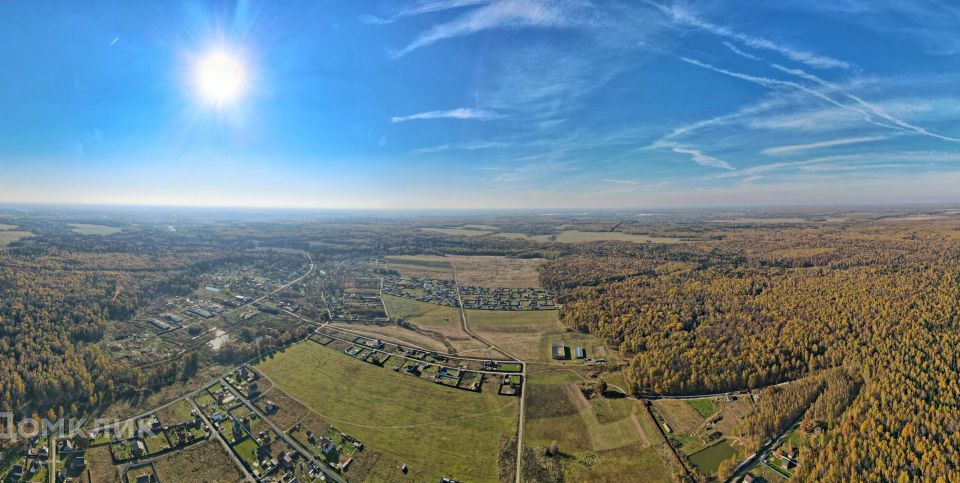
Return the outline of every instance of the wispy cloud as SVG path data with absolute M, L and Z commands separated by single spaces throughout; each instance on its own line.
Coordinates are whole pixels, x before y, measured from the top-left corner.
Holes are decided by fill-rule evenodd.
M 493 112 L 470 108 L 456 108 L 458 109 L 430 111 L 403 116 L 395 116 L 391 118 L 391 123 L 397 123 L 418 120 L 451 119 L 462 120 L 478 120 L 482 121 L 495 119 L 503 117 Z
M 824 69 L 849 69 L 853 66 L 845 61 L 795 48 L 763 38 L 736 31 L 724 26 L 714 24 L 699 17 L 687 7 L 679 5 L 668 7 L 649 0 L 643 0 L 646 4 L 654 6 L 669 17 L 674 23 L 694 28 L 724 38 L 736 41 L 748 47 L 775 52 L 789 59 L 812 67 Z
M 414 152 L 420 154 L 431 154 L 452 151 L 471 151 L 503 148 L 511 146 L 510 143 L 495 141 L 474 141 L 465 143 L 453 144 L 445 144 L 416 149 Z
M 761 151 L 762 154 L 775 156 L 782 155 L 793 154 L 809 150 L 875 141 L 883 140 L 889 138 L 884 136 L 867 136 L 863 137 L 854 137 L 837 139 L 812 143 L 788 145 L 768 148 Z
M 879 107 L 851 94 L 845 94 L 845 96 L 855 101 L 856 105 L 846 104 L 817 89 L 796 82 L 746 74 L 719 67 L 694 59 L 686 57 L 680 57 L 684 62 L 719 73 L 769 88 L 780 88 L 785 87 L 795 89 L 811 95 L 837 107 L 858 113 L 862 116 L 863 120 L 871 124 L 890 129 L 906 131 L 947 141 L 960 142 L 960 139 L 941 135 L 894 117 Z
M 465 36 L 491 29 L 534 27 L 560 27 L 574 25 L 583 19 L 576 13 L 585 9 L 587 4 L 577 1 L 501 0 L 477 7 L 449 22 L 438 24 L 423 32 L 409 44 L 393 54 L 394 58 L 401 57 L 421 48 L 443 40 Z
M 702 166 L 731 170 L 736 169 L 727 162 L 705 154 L 701 150 L 679 146 L 674 146 L 671 150 L 677 153 L 689 155 L 694 162 Z
M 735 54 L 753 61 L 761 61 L 763 60 L 759 57 L 741 50 L 731 43 L 727 41 L 723 41 L 722 44 Z
M 639 181 L 632 179 L 621 179 L 605 178 L 601 181 L 609 183 L 620 185 L 639 185 L 640 183 Z
M 380 25 L 390 24 L 404 18 L 419 15 L 485 4 L 489 3 L 491 0 L 430 0 L 428 1 L 411 2 L 414 4 L 406 7 L 387 16 L 378 16 L 369 14 L 360 16 L 361 22 L 369 24 Z

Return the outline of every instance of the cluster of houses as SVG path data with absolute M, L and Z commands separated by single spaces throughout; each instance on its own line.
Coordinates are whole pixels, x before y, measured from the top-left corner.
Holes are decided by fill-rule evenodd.
M 478 286 L 466 285 L 460 287 L 460 292 L 463 302 L 463 307 L 470 309 L 493 310 L 532 310 L 555 309 L 556 305 L 553 295 L 543 289 L 533 288 L 498 288 L 494 289 Z
M 389 275 L 383 278 L 383 294 L 413 299 L 421 302 L 454 307 L 459 307 L 455 283 L 451 280 L 444 280 L 407 276 Z

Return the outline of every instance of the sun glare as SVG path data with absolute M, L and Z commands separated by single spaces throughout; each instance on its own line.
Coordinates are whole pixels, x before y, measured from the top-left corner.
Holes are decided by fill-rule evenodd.
M 202 58 L 196 68 L 196 83 L 199 94 L 206 101 L 217 106 L 223 106 L 233 103 L 243 95 L 246 87 L 246 69 L 242 62 L 237 58 L 225 52 L 213 52 Z

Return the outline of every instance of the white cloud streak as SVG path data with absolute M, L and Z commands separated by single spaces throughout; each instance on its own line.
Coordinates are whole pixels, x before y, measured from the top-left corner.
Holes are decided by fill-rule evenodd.
M 676 153 L 689 155 L 694 162 L 702 166 L 732 170 L 736 169 L 734 167 L 725 161 L 719 159 L 705 154 L 701 150 L 680 146 L 672 146 L 672 151 Z
M 699 17 L 688 9 L 678 5 L 667 7 L 650 0 L 643 0 L 646 4 L 654 6 L 670 18 L 674 23 L 694 28 L 724 38 L 736 41 L 751 48 L 775 52 L 791 60 L 813 67 L 823 69 L 849 69 L 853 67 L 849 62 L 789 47 L 766 39 L 735 31 L 727 27 L 711 23 Z
M 762 154 L 775 156 L 793 154 L 814 149 L 818 149 L 846 145 L 868 142 L 883 140 L 889 138 L 882 136 L 876 136 L 866 137 L 858 137 L 844 138 L 805 144 L 798 144 L 781 146 L 768 148 L 761 151 Z
M 402 19 L 408 17 L 432 13 L 479 5 L 488 4 L 491 0 L 437 0 L 433 1 L 424 1 L 416 2 L 414 5 L 394 13 L 387 17 L 383 17 L 372 15 L 362 15 L 360 18 L 361 22 L 369 24 L 380 25 L 390 24 Z
M 579 2 L 520 0 L 500 0 L 474 9 L 449 22 L 436 25 L 421 34 L 407 46 L 393 54 L 394 58 L 401 57 L 421 48 L 443 40 L 465 36 L 491 29 L 534 27 L 560 27 L 573 25 L 579 21 L 576 12 L 584 6 Z
M 796 82 L 751 75 L 737 72 L 722 68 L 691 58 L 680 57 L 684 62 L 719 73 L 769 88 L 787 87 L 807 93 L 837 107 L 860 114 L 865 122 L 889 129 L 911 132 L 915 134 L 922 135 L 953 142 L 960 142 L 960 139 L 948 137 L 934 133 L 891 116 L 878 106 L 870 104 L 858 97 L 851 94 L 845 95 L 854 100 L 860 107 L 843 103 L 818 90 Z
M 391 123 L 398 123 L 417 120 L 451 119 L 462 120 L 477 120 L 482 121 L 496 119 L 502 116 L 495 113 L 488 111 L 470 108 L 456 108 L 458 109 L 430 111 L 403 116 L 395 116 L 391 118 Z

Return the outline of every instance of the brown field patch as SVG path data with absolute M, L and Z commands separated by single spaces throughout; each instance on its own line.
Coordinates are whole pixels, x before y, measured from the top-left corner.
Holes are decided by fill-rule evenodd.
M 104 445 L 99 447 L 89 448 L 86 452 L 85 457 L 92 480 L 96 482 L 111 483 L 117 483 L 122 482 L 118 468 L 113 466 L 109 449 L 109 445 Z
M 281 430 L 286 431 L 308 414 L 309 410 L 304 406 L 295 400 L 279 388 L 274 386 L 270 391 L 266 392 L 263 397 L 259 399 L 257 403 L 271 421 L 278 426 Z M 275 412 L 268 414 L 265 411 L 265 406 L 267 401 L 272 401 L 280 407 Z
M 154 461 L 155 470 L 160 481 L 167 482 L 185 481 L 226 482 L 232 482 L 243 481 L 243 475 L 221 445 L 213 439 Z
M 509 288 L 541 288 L 538 268 L 545 260 L 541 258 L 524 259 L 499 256 L 479 256 L 447 255 L 447 259 L 456 269 L 458 282 L 463 285 L 474 285 L 492 288 L 504 287 Z
M 683 434 L 689 434 L 696 430 L 704 421 L 704 418 L 699 415 L 692 407 L 683 400 L 660 399 L 654 401 L 653 405 L 671 428 L 673 432 Z
M 719 414 L 721 418 L 716 424 L 716 428 L 725 434 L 730 435 L 734 434 L 734 430 L 743 417 L 754 407 L 747 396 L 740 396 L 736 401 L 722 402 Z

